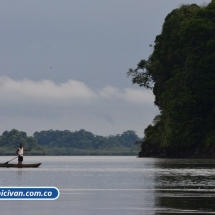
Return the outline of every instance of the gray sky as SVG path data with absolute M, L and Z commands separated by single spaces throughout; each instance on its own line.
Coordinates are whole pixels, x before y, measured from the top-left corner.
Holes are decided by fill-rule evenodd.
M 131 78 L 127 78 L 126 73 L 129 68 L 135 68 L 137 63 L 142 59 L 147 59 L 152 52 L 150 45 L 154 42 L 156 35 L 160 34 L 163 22 L 166 15 L 183 3 L 194 3 L 198 4 L 209 3 L 209 0 L 82 0 L 0 0 L 0 26 L 1 30 L 0 41 L 0 133 L 6 130 L 16 129 L 24 131 L 30 136 L 36 131 L 52 129 L 76 131 L 80 129 L 84 129 L 98 135 L 111 135 L 120 134 L 127 130 L 134 130 L 141 138 L 145 128 L 151 123 L 155 115 L 159 113 L 158 109 L 154 105 L 154 98 L 151 91 L 131 84 Z

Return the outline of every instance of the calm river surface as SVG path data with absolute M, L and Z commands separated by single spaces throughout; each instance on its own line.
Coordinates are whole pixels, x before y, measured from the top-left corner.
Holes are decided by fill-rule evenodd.
M 105 156 L 107 157 L 82 156 L 42 157 L 24 156 L 24 163 L 32 163 L 43 162 L 39 168 L 20 169 L 12 168 L 0 168 L 0 183 L 1 187 L 10 186 L 52 186 L 57 187 L 60 191 L 60 197 L 56 200 L 48 201 L 4 200 L 0 201 L 0 215 L 79 215 L 143 215 L 188 214 L 215 214 L 215 160 L 164 159 L 140 158 L 125 156 Z M 13 156 L 9 157 L 0 156 L 0 163 L 3 163 L 13 158 Z M 15 160 L 10 163 L 15 163 Z

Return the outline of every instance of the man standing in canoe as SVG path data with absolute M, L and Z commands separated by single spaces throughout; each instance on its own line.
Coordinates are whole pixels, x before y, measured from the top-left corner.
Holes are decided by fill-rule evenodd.
M 18 164 L 22 164 L 23 159 L 23 155 L 25 151 L 31 151 L 29 150 L 24 150 L 23 145 L 22 147 L 22 143 L 20 143 L 20 147 L 17 149 L 16 154 L 18 154 Z

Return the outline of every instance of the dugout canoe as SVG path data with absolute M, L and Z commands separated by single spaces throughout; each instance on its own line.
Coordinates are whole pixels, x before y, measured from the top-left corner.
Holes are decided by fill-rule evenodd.
M 41 164 L 42 163 L 30 164 L 6 164 L 0 163 L 0 167 L 5 167 L 10 168 L 8 167 L 19 168 L 35 168 L 40 166 Z

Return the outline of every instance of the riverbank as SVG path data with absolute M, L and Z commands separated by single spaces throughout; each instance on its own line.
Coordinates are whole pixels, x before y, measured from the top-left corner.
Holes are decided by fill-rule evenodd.
M 215 147 L 207 146 L 209 147 L 204 146 L 200 147 L 184 148 L 178 147 L 169 147 L 163 148 L 155 146 L 150 145 L 145 143 L 146 144 L 142 145 L 142 150 L 139 152 L 138 157 L 160 158 L 186 158 L 205 159 L 214 159 L 215 157 Z
M 41 150 L 35 150 L 33 149 L 29 152 L 24 154 L 31 156 L 47 156 L 45 155 L 52 156 L 135 156 L 137 155 L 139 150 L 140 150 L 139 146 L 135 145 L 131 147 L 118 147 L 107 149 L 83 149 L 67 147 L 61 147 L 63 148 L 55 147 L 41 147 Z M 0 156 L 14 156 L 15 154 L 15 150 L 17 149 L 12 149 L 8 147 L 2 147 L 0 150 Z

